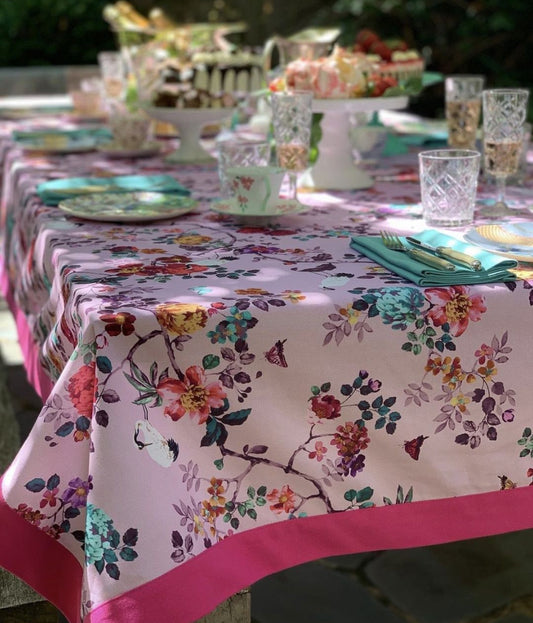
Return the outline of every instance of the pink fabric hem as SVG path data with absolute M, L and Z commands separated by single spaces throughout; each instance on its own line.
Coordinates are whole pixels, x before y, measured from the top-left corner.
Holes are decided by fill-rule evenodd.
M 19 516 L 5 501 L 2 491 L 2 479 L 0 479 L 0 524 L 2 528 L 0 535 L 0 564 L 27 583 L 49 601 L 59 608 L 71 623 L 79 623 L 82 576 L 82 567 L 69 551 L 48 535 Z
M 38 350 L 32 336 L 31 331 L 27 323 L 26 318 L 20 309 L 16 305 L 4 266 L 0 264 L 0 289 L 10 309 L 15 320 L 19 342 L 24 358 L 24 365 L 29 381 L 44 402 L 51 393 L 53 386 L 53 382 L 44 371 L 39 362 Z
M 174 570 L 136 589 L 130 591 L 98 607 L 86 618 L 85 623 L 142 623 L 172 619 L 180 623 L 190 623 L 205 615 L 230 596 L 269 574 L 312 560 L 330 556 L 369 551 L 417 547 L 468 539 L 533 528 L 533 486 L 516 489 L 447 499 L 365 509 L 331 515 L 290 520 L 248 531 L 225 540 Z

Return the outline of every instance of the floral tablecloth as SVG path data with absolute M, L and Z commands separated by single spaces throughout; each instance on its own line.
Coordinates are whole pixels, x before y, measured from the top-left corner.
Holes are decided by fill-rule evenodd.
M 97 153 L 60 156 L 25 155 L 5 137 L 0 146 L 4 167 L 2 196 L 3 289 L 16 317 L 30 379 L 43 395 L 44 407 L 25 445 L 1 480 L 0 563 L 35 587 L 74 623 L 142 623 L 166 619 L 186 623 L 196 620 L 229 596 L 267 574 L 314 558 L 351 552 L 423 545 L 529 528 L 533 525 L 533 401 L 531 333 L 533 294 L 527 270 L 521 280 L 505 284 L 417 288 L 350 249 L 350 236 L 388 228 L 401 232 L 422 230 L 415 153 L 382 160 L 374 187 L 364 191 L 303 193 L 301 199 L 310 209 L 265 227 L 242 225 L 209 209 L 218 191 L 216 166 L 165 165 L 161 158 L 108 161 Z M 200 201 L 196 210 L 178 219 L 139 224 L 97 223 L 74 218 L 38 201 L 36 184 L 55 177 L 169 172 Z M 528 203 L 528 190 L 515 194 L 516 203 Z M 494 189 L 481 187 L 480 200 L 488 200 Z

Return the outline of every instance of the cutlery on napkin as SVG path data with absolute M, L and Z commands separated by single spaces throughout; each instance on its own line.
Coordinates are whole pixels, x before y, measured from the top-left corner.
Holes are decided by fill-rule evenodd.
M 350 244 L 351 248 L 370 258 L 395 273 L 421 286 L 436 286 L 461 285 L 489 283 L 516 280 L 516 276 L 512 271 L 518 264 L 517 260 L 508 259 L 469 243 L 457 239 L 434 230 L 427 230 L 415 236 L 418 240 L 433 247 L 446 247 L 469 255 L 480 261 L 483 270 L 473 270 L 458 264 L 456 270 L 452 272 L 433 268 L 417 261 L 405 254 L 386 248 L 379 236 L 353 236 Z M 404 237 L 401 242 L 406 242 Z
M 41 183 L 37 187 L 37 192 L 42 201 L 47 205 L 57 205 L 61 200 L 79 195 L 94 193 L 109 193 L 132 192 L 153 192 L 172 193 L 185 196 L 190 195 L 190 191 L 169 175 L 134 175 L 110 177 L 85 177 L 57 179 Z

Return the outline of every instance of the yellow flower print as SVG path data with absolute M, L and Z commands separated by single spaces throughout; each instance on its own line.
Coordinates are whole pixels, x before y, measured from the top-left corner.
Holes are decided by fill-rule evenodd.
M 209 242 L 212 238 L 208 236 L 204 236 L 197 234 L 185 234 L 175 238 L 175 242 L 179 244 L 187 246 L 198 245 L 203 244 Z
M 450 404 L 463 413 L 467 412 L 467 405 L 471 402 L 470 398 L 461 393 L 460 393 L 450 399 Z
M 306 296 L 302 294 L 300 290 L 286 290 L 282 292 L 282 297 L 285 299 L 289 300 L 290 302 L 295 304 L 306 299 Z
M 143 249 L 140 249 L 140 252 L 146 254 L 163 254 L 165 253 L 165 249 L 157 248 L 147 248 Z
M 248 288 L 246 289 L 237 289 L 236 288 L 235 293 L 242 296 L 257 296 L 268 295 L 271 293 L 270 292 L 261 288 Z
M 160 325 L 165 328 L 168 332 L 179 336 L 191 334 L 205 327 L 207 323 L 208 317 L 206 309 L 201 306 L 195 304 L 175 303 L 164 303 L 156 307 L 156 316 Z
M 455 389 L 461 382 L 465 378 L 465 374 L 462 369 L 460 361 L 460 358 L 456 357 L 447 368 L 444 374 L 443 379 L 443 383 L 447 384 L 451 389 Z M 449 360 L 451 358 L 445 358 Z
M 488 360 L 485 366 L 480 366 L 478 369 L 479 374 L 487 379 L 497 375 L 497 369 L 493 360 Z
M 342 307 L 338 308 L 339 315 L 343 316 L 350 325 L 355 325 L 358 320 L 360 315 L 360 311 L 355 309 L 350 305 L 346 307 Z

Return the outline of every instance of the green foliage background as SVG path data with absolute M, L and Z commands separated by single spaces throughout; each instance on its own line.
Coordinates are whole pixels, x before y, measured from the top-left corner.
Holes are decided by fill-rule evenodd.
M 443 73 L 481 73 L 487 77 L 487 86 L 530 86 L 532 82 L 531 61 L 533 57 L 533 30 L 530 26 L 531 1 L 525 0 L 393 0 L 300 0 L 131 0 L 133 5 L 146 16 L 153 6 L 159 6 L 177 21 L 230 21 L 243 20 L 250 24 L 243 43 L 259 46 L 272 34 L 288 35 L 308 26 L 340 26 L 342 30 L 341 42 L 348 45 L 353 43 L 358 30 L 371 27 L 383 38 L 403 38 L 413 47 L 423 51 L 426 57 L 428 70 Z M 116 48 L 115 38 L 102 16 L 103 7 L 111 0 L 0 0 L 0 67 L 96 64 L 97 51 Z M 442 116 L 443 93 L 441 84 L 427 89 L 412 105 L 421 113 Z
M 0 0 L 0 67 L 7 67 L 96 64 L 97 51 L 116 48 L 114 38 L 102 16 L 102 10 L 107 0 Z

